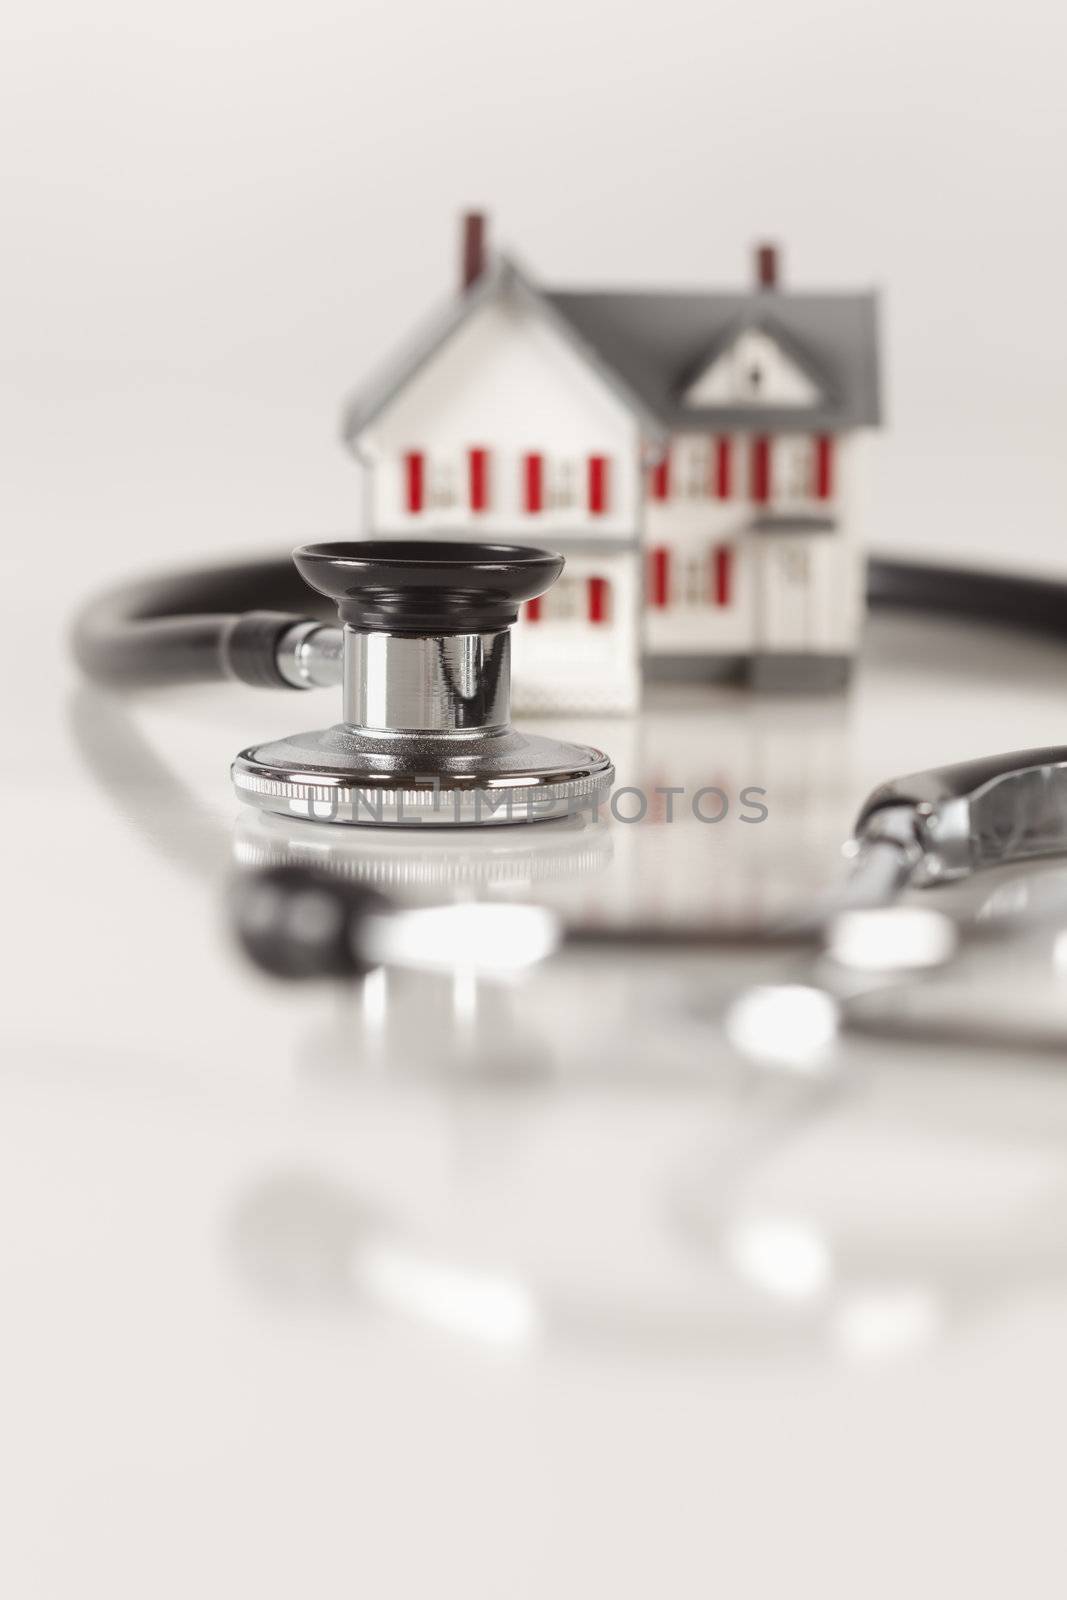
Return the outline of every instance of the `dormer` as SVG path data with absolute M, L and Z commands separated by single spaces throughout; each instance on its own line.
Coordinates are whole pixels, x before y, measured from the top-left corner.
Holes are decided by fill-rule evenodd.
M 803 360 L 790 350 L 768 321 L 760 320 L 737 327 L 705 360 L 683 392 L 683 405 L 695 410 L 740 406 L 772 409 L 815 408 L 826 401 L 825 392 Z

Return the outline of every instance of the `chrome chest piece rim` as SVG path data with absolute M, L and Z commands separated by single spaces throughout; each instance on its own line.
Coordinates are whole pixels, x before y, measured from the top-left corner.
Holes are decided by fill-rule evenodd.
M 340 671 L 344 697 L 343 720 L 329 728 L 251 747 L 238 756 L 231 772 L 239 798 L 268 812 L 337 824 L 400 827 L 465 827 L 540 821 L 594 810 L 607 795 L 615 772 L 607 756 L 596 748 L 521 733 L 510 724 L 510 629 L 520 604 L 544 592 L 563 569 L 563 557 L 532 547 L 449 542 L 388 540 L 314 545 L 297 550 L 294 560 L 305 581 L 337 603 L 343 629 Z

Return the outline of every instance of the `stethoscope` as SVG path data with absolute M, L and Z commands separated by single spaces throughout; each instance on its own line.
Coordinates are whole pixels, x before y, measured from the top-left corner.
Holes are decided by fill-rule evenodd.
M 466 542 L 377 540 L 306 545 L 289 561 L 273 559 L 161 577 L 112 591 L 84 606 L 74 625 L 74 653 L 90 680 L 120 688 L 233 679 L 255 686 L 293 689 L 342 685 L 343 718 L 330 728 L 248 748 L 237 756 L 231 773 L 238 798 L 262 812 L 310 823 L 387 829 L 495 829 L 594 814 L 613 784 L 613 766 L 602 750 L 521 732 L 510 723 L 510 629 L 523 602 L 540 595 L 562 571 L 563 557 L 534 547 Z M 771 1060 L 783 1047 L 813 1060 L 832 1035 L 855 988 L 951 961 L 961 936 L 990 938 L 1013 927 L 1010 913 L 971 929 L 900 899 L 904 892 L 1067 850 L 1067 747 L 1049 747 L 990 757 L 898 778 L 875 789 L 859 811 L 843 879 L 798 915 L 776 924 L 752 926 L 571 925 L 543 906 L 495 902 L 405 907 L 360 883 L 300 866 L 277 866 L 239 874 L 233 889 L 233 921 L 240 943 L 260 968 L 281 978 L 356 977 L 389 963 L 441 970 L 518 970 L 566 950 L 795 948 L 815 953 L 820 964 L 815 980 L 741 994 L 727 1017 L 728 1032 L 743 1052 Z M 1067 583 L 877 559 L 868 567 L 871 605 L 934 612 L 1061 637 L 1067 634 Z M 339 627 L 322 603 L 337 607 Z

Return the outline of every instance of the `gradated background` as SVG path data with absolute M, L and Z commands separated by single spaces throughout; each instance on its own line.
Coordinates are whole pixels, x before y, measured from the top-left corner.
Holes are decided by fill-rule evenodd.
M 878 544 L 1058 560 L 1067 487 L 1059 305 L 1067 264 L 1067 225 L 1059 202 L 1066 117 L 1060 74 L 1065 24 L 1046 3 L 853 5 L 841 0 L 767 0 L 752 6 L 670 1 L 654 8 L 607 3 L 308 4 L 50 4 L 7 8 L 0 73 L 0 164 L 4 185 L 4 499 L 19 537 L 65 548 L 89 578 L 134 560 L 278 543 L 351 526 L 357 504 L 356 470 L 335 445 L 338 400 L 455 281 L 454 213 L 474 203 L 492 211 L 495 233 L 549 282 L 634 284 L 745 282 L 754 238 L 781 238 L 787 279 L 798 286 L 879 285 L 884 291 L 888 429 L 880 452 L 871 537 Z
M 539 4 L 9 5 L 0 24 L 0 494 L 9 709 L 5 723 L 5 993 L 0 1012 L 0 1592 L 22 1597 L 501 1597 L 1060 1596 L 1067 1100 L 1057 1055 L 853 1040 L 827 1079 L 754 1074 L 725 1044 L 716 1019 L 736 984 L 783 974 L 756 964 L 565 963 L 512 990 L 393 975 L 360 991 L 280 991 L 237 961 L 224 923 L 222 887 L 236 857 L 255 860 L 265 837 L 236 816 L 226 766 L 239 744 L 292 731 L 292 701 L 220 686 L 118 705 L 78 690 L 59 633 L 78 595 L 129 570 L 294 543 L 355 527 L 359 477 L 336 441 L 340 397 L 454 281 L 456 211 L 477 204 L 536 274 L 569 283 L 740 283 L 754 238 L 779 237 L 790 283 L 883 287 L 886 409 L 868 532 L 872 546 L 1061 569 L 1065 519 L 1063 18 L 1048 4 Z M 819 884 L 864 790 L 893 771 L 1061 736 L 1061 652 L 914 620 L 873 624 L 850 698 L 783 708 L 736 695 L 658 700 L 641 722 L 560 727 L 610 745 L 626 781 L 767 783 L 774 805 L 763 828 L 627 828 L 514 840 L 496 879 L 575 914 L 773 909 Z M 1063 992 L 1049 949 L 980 953 L 907 1003 L 958 1024 L 1062 1030 Z M 489 844 L 350 843 L 385 880 L 475 883 Z

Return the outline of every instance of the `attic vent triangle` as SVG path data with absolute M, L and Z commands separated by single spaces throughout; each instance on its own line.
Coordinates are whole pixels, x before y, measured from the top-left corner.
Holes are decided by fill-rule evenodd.
M 684 405 L 695 409 L 742 405 L 758 408 L 816 407 L 825 398 L 819 386 L 768 328 L 751 326 L 743 329 L 708 359 L 684 393 Z

